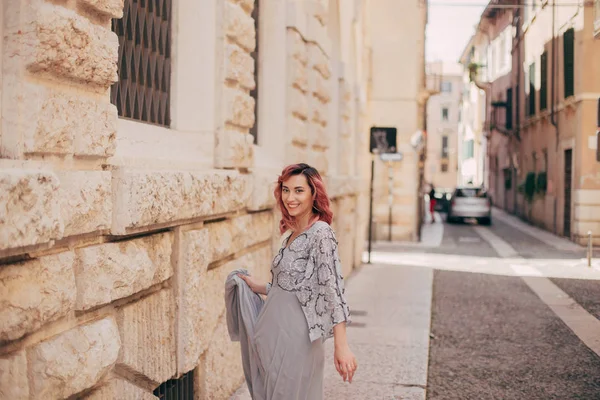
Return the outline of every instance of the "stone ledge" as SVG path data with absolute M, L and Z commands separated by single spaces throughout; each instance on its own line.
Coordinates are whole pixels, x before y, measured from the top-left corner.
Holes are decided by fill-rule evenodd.
M 175 223 L 176 221 L 226 213 L 242 209 L 247 201 L 247 179 L 236 171 L 155 171 L 118 168 L 113 173 L 113 216 L 112 233 L 116 235 L 126 234 L 130 230 L 158 224 Z
M 174 376 L 176 372 L 176 363 L 175 318 L 175 302 L 171 289 L 166 289 L 125 306 L 118 311 L 118 322 L 121 334 L 122 344 L 122 349 L 118 362 L 124 366 L 148 378 L 157 386 L 164 381 Z
M 118 356 L 121 344 L 117 327 L 114 318 L 110 317 L 78 327 L 61 334 L 28 350 L 28 356 L 32 379 L 31 384 L 32 398 L 41 399 L 67 398 L 93 386 L 112 368 Z
M 164 281 L 172 276 L 173 272 L 171 261 L 173 234 L 169 232 L 118 243 L 109 243 L 75 250 L 76 258 L 75 266 L 77 289 L 76 310 L 85 310 L 129 296 Z
M 0 359 L 0 397 L 4 399 L 30 399 L 27 372 L 27 361 L 25 351 L 20 351 L 16 353 Z
M 57 173 L 60 181 L 60 190 L 61 213 L 64 224 L 64 237 L 103 230 L 110 228 L 112 207 L 111 196 L 111 173 L 107 171 L 71 171 Z
M 36 330 L 45 324 L 66 315 L 74 308 L 76 292 L 73 264 L 74 255 L 70 251 L 56 255 L 52 255 L 29 261 L 7 265 L 0 269 L 0 322 L 0 342 L 17 339 L 28 333 Z
M 0 250 L 23 247 L 45 243 L 51 240 L 62 238 L 64 229 L 60 214 L 59 189 L 59 181 L 55 174 L 49 171 L 6 168 L 8 169 L 0 169 L 0 217 Z
M 25 25 L 20 28 L 22 35 L 13 36 L 10 40 L 20 40 L 24 62 L 28 70 L 33 73 L 47 73 L 60 77 L 67 78 L 80 83 L 90 83 L 106 89 L 112 84 L 118 80 L 117 71 L 118 45 L 117 36 L 110 30 L 95 24 L 71 10 L 63 7 L 40 1 L 36 1 L 36 6 L 27 10 L 32 13 L 27 16 Z

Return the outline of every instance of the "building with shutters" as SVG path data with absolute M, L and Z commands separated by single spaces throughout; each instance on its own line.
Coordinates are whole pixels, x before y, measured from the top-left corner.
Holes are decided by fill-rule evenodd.
M 514 213 L 534 224 L 583 244 L 591 230 L 595 243 L 600 243 L 600 164 L 596 159 L 596 135 L 600 80 L 594 68 L 600 61 L 600 43 L 597 39 L 600 29 L 600 7 L 599 3 L 574 4 L 566 1 L 546 2 L 533 1 L 522 7 L 507 7 L 516 3 L 508 0 L 499 2 L 504 8 L 495 8 L 496 3 L 487 6 L 476 34 L 487 44 L 485 65 L 488 73 L 493 66 L 501 64 L 500 57 L 508 57 L 508 51 L 497 52 L 505 46 L 495 47 L 496 30 L 486 28 L 493 19 L 492 29 L 500 25 L 506 29 L 505 45 L 509 42 L 512 57 L 510 74 L 500 84 L 487 80 L 491 95 L 488 100 L 486 124 L 492 133 L 487 158 L 489 183 L 495 205 Z
M 435 188 L 453 190 L 458 182 L 458 165 L 460 148 L 458 146 L 459 135 L 458 128 L 462 117 L 460 104 L 463 88 L 463 68 L 461 64 L 445 63 L 442 67 L 442 78 L 440 86 L 440 93 L 430 97 L 427 103 L 427 154 L 425 166 L 425 182 L 432 184 Z
M 394 22 L 397 35 L 408 25 L 421 42 L 400 52 L 389 31 L 372 29 L 389 12 L 369 1 L 179 0 L 5 0 L 0 8 L 1 51 L 0 206 L 0 397 L 54 399 L 173 398 L 174 389 L 183 394 L 176 399 L 227 399 L 243 381 L 238 343 L 230 343 L 224 317 L 224 281 L 231 269 L 244 268 L 267 281 L 271 259 L 281 240 L 276 230 L 278 217 L 271 189 L 283 165 L 302 161 L 316 166 L 326 178 L 334 209 L 334 222 L 345 276 L 360 264 L 367 231 L 369 166 L 368 129 L 375 123 L 397 123 L 405 140 L 418 126 L 420 62 L 408 66 L 401 77 L 386 63 L 392 43 L 399 58 L 423 60 L 424 15 L 421 7 L 415 25 Z M 411 156 L 411 164 L 396 172 L 410 174 L 399 210 L 412 228 L 416 199 L 416 160 Z M 391 91 L 374 103 L 375 88 L 400 87 L 412 81 L 406 102 Z M 409 43 L 416 37 L 412 33 L 400 35 Z M 395 16 L 410 19 L 399 6 Z M 386 68 L 385 81 L 373 76 Z M 410 117 L 400 111 L 407 101 Z

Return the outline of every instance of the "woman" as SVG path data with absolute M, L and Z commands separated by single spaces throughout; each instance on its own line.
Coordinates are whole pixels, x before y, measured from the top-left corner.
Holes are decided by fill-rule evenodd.
M 255 293 L 267 295 L 267 299 L 261 311 L 255 326 L 254 343 L 259 360 L 260 379 L 252 383 L 254 399 L 282 400 L 318 400 L 323 398 L 324 340 L 334 336 L 334 364 L 342 379 L 351 383 L 357 367 L 356 360 L 347 343 L 346 323 L 350 321 L 348 308 L 345 298 L 336 238 L 330 224 L 333 216 L 322 179 L 317 170 L 306 164 L 297 164 L 286 167 L 280 176 L 274 193 L 281 210 L 280 233 L 291 230 L 274 260 L 271 267 L 272 283 L 262 283 L 249 276 L 239 275 Z

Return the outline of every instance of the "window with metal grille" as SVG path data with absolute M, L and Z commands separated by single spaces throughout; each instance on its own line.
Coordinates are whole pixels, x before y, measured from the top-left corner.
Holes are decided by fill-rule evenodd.
M 574 29 L 570 28 L 564 32 L 563 37 L 563 56 L 564 78 L 564 98 L 574 95 Z
M 540 77 L 541 81 L 540 88 L 540 110 L 547 110 L 547 93 L 548 89 L 547 80 L 547 66 L 548 62 L 547 57 L 547 51 L 544 51 L 541 56 L 540 61 Z
M 254 72 L 255 88 L 250 92 L 250 96 L 254 98 L 255 102 L 254 113 L 255 118 L 253 127 L 250 129 L 250 133 L 254 138 L 254 143 L 256 144 L 258 140 L 258 92 L 259 78 L 258 74 L 259 66 L 259 6 L 260 0 L 254 0 L 254 6 L 252 14 L 252 18 L 254 19 L 254 24 L 256 41 L 255 50 L 251 53 L 254 63 Z
M 529 80 L 529 84 L 528 105 L 528 116 L 534 116 L 536 111 L 535 108 L 535 63 L 531 63 L 529 67 L 529 75 L 528 73 Z
M 506 112 L 505 121 L 505 125 L 506 129 L 510 129 L 509 130 L 513 128 L 513 93 L 512 88 L 508 88 L 506 94 L 506 105 L 505 114 Z
M 153 394 L 162 400 L 194 400 L 194 379 L 193 370 L 178 378 L 166 381 L 154 390 Z
M 441 157 L 445 159 L 447 159 L 449 155 L 448 144 L 448 136 L 442 136 L 442 150 Z
M 111 102 L 117 106 L 118 114 L 123 117 L 164 126 L 170 126 L 171 36 L 171 20 L 172 0 L 125 0 L 123 18 L 112 20 L 112 30 L 117 34 L 119 42 L 118 64 L 119 80 L 111 89 Z

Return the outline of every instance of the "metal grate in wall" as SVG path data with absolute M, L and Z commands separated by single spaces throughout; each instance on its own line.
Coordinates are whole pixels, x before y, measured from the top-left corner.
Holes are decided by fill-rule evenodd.
M 112 30 L 117 34 L 119 42 L 118 65 L 119 80 L 111 89 L 111 102 L 116 105 L 120 116 L 150 123 L 166 126 L 170 125 L 170 89 L 171 67 L 171 20 L 172 0 L 124 0 L 124 14 L 122 19 L 112 19 Z
M 194 381 L 193 370 L 178 378 L 166 381 L 154 390 L 153 394 L 162 400 L 194 400 Z

